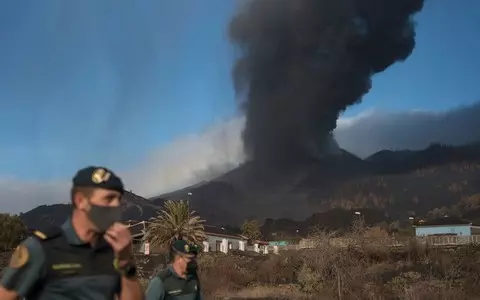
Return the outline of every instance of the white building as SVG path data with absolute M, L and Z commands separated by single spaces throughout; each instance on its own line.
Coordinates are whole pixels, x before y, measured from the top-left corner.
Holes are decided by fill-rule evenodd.
M 144 238 L 147 227 L 149 222 L 147 221 L 140 221 L 130 220 L 125 222 L 129 227 L 132 235 L 133 243 L 135 251 L 142 252 L 143 254 L 144 250 Z
M 228 252 L 228 250 L 236 250 L 245 251 L 247 243 L 247 238 L 243 236 L 229 231 L 224 228 L 215 226 L 205 225 L 205 232 L 207 236 L 207 239 L 204 243 L 204 251 L 213 252 Z
M 222 227 L 220 227 L 205 225 L 205 231 L 207 238 L 207 240 L 203 242 L 203 251 L 208 252 L 222 252 L 226 253 L 230 250 L 236 250 L 245 251 L 247 244 L 247 238 L 238 234 L 229 231 Z M 142 221 L 140 222 L 131 220 L 126 222 L 130 228 L 134 241 L 134 245 L 136 245 L 136 251 L 144 253 L 145 249 L 144 236 L 148 226 L 149 221 Z

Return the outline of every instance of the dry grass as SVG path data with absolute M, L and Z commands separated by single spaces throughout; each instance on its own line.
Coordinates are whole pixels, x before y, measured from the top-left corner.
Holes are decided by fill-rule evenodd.
M 199 257 L 201 285 L 206 299 L 264 299 L 314 300 L 323 299 L 358 300 L 363 299 L 382 300 L 397 299 L 420 300 L 447 300 L 480 299 L 480 260 L 480 245 L 468 245 L 455 250 L 435 249 L 413 243 L 407 249 L 393 250 L 379 244 L 371 244 L 364 237 L 371 234 L 372 230 L 351 230 L 358 236 L 349 236 L 356 242 L 345 248 L 334 247 L 327 241 L 320 239 L 331 239 L 331 234 L 319 233 L 315 249 L 299 251 L 286 251 L 276 255 L 261 255 L 254 253 L 204 253 Z M 145 285 L 153 272 L 153 266 L 166 261 L 164 256 L 142 257 L 137 260 Z
M 399 299 L 424 300 L 437 299 L 478 299 L 473 296 L 479 294 L 480 266 L 480 246 L 467 246 L 456 251 L 434 250 L 423 248 L 414 248 L 396 252 L 383 251 L 380 255 L 367 249 L 353 248 L 341 250 L 327 247 L 308 251 L 288 252 L 266 257 L 251 257 L 228 254 L 203 254 L 200 260 L 201 266 L 200 272 L 202 287 L 208 299 Z
M 406 249 L 392 250 L 385 246 L 367 243 L 364 233 L 373 231 L 369 230 L 356 230 L 357 237 L 350 236 L 356 243 L 345 248 L 336 248 L 326 241 L 318 241 L 316 249 L 297 251 L 287 251 L 277 255 L 262 256 L 234 254 L 208 253 L 202 254 L 200 258 L 200 274 L 202 287 L 207 299 L 339 299 L 343 300 L 358 299 L 375 299 L 442 300 L 479 299 L 480 289 L 480 245 L 469 245 L 453 250 L 431 249 L 427 246 L 413 243 Z M 319 238 L 330 238 L 328 234 L 322 233 Z

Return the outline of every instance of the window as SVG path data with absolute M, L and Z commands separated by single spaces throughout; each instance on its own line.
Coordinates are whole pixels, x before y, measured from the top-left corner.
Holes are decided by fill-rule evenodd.
M 216 251 L 219 252 L 221 251 L 221 241 L 220 240 L 216 240 Z

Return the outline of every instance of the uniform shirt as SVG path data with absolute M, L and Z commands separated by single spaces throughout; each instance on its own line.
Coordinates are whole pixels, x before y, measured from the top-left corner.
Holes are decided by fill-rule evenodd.
M 156 275 L 150 282 L 147 288 L 145 300 L 202 300 L 198 282 L 196 276 L 188 275 L 186 279 L 179 276 L 170 265 L 168 268 L 168 272 L 163 271 Z M 168 275 L 166 276 L 159 275 L 163 273 Z M 163 281 L 161 277 L 165 277 Z
M 70 219 L 62 225 L 59 237 L 44 241 L 31 236 L 21 243 L 27 248 L 29 253 L 28 261 L 23 267 L 17 268 L 6 267 L 0 282 L 6 289 L 14 291 L 26 299 L 51 300 L 113 300 L 120 293 L 121 283 L 121 277 L 113 268 L 113 251 L 103 239 L 99 240 L 98 245 L 94 248 L 80 240 L 75 231 Z M 52 246 L 46 244 L 50 242 L 56 243 Z M 108 263 L 104 258 L 109 258 Z

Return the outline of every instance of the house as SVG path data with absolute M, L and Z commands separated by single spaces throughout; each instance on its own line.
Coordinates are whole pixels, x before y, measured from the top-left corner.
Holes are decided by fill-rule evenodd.
M 129 227 L 132 237 L 134 250 L 140 252 L 145 253 L 145 246 L 144 239 L 145 235 L 148 225 L 149 221 L 140 221 L 130 220 L 123 223 Z
M 229 231 L 222 227 L 218 227 L 209 225 L 204 225 L 207 240 L 203 242 L 204 251 L 214 251 L 228 252 L 228 250 L 239 250 L 244 251 L 246 250 L 247 238 L 233 232 Z M 149 221 L 138 221 L 130 220 L 125 222 L 129 227 L 133 238 L 134 244 L 140 253 L 145 251 L 145 234 L 147 231 Z
M 266 241 L 258 240 L 257 240 L 252 243 L 254 243 L 253 247 L 253 251 L 256 252 L 267 254 L 268 254 L 268 250 L 270 246 L 270 243 Z M 278 249 L 278 246 L 273 246 L 274 248 L 277 247 Z
M 147 227 L 149 222 L 147 221 L 140 221 L 130 220 L 123 223 L 128 226 L 132 235 L 133 240 L 142 240 Z
M 274 246 L 280 246 L 284 247 L 288 245 L 289 243 L 286 241 L 270 241 L 269 240 L 268 245 L 273 247 Z
M 245 251 L 248 239 L 241 235 L 229 231 L 222 227 L 218 227 L 209 225 L 204 226 L 207 239 L 203 244 L 204 251 L 217 252 L 228 252 L 228 250 L 238 250 Z
M 462 219 L 453 217 L 443 217 L 438 219 L 428 220 L 420 220 L 414 225 L 415 229 L 415 233 L 417 237 L 434 236 L 450 235 L 457 236 L 469 236 L 476 235 L 480 234 L 480 226 L 475 225 L 471 222 L 467 220 Z

